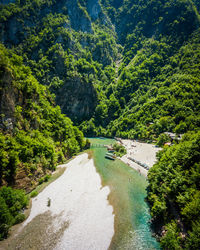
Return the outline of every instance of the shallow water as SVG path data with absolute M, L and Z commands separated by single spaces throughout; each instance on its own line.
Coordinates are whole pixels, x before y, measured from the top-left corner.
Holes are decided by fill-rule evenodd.
M 96 168 L 102 178 L 103 185 L 110 185 L 111 193 L 109 196 L 109 202 L 113 205 L 115 214 L 115 234 L 109 249 L 139 249 L 143 250 L 150 249 L 160 249 L 159 243 L 152 236 L 149 223 L 150 218 L 149 209 L 147 203 L 145 202 L 147 182 L 145 178 L 136 171 L 119 160 L 112 161 L 105 158 L 106 148 L 92 148 Z M 114 140 L 106 139 L 90 138 L 90 142 L 98 144 L 110 144 L 114 143 Z

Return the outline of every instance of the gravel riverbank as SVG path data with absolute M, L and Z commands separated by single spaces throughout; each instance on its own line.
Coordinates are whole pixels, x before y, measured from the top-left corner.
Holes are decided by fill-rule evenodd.
M 32 208 L 29 216 L 20 229 L 13 241 L 8 244 L 5 249 L 18 249 L 22 250 L 36 249 L 34 250 L 53 249 L 59 250 L 64 249 L 77 250 L 94 249 L 98 250 L 108 249 L 114 233 L 114 220 L 113 207 L 109 204 L 107 199 L 110 192 L 109 187 L 102 187 L 101 183 L 101 179 L 95 168 L 93 160 L 88 158 L 88 154 L 83 154 L 78 156 L 67 164 L 62 166 L 67 168 L 63 175 L 48 186 L 36 197 L 32 201 Z
M 129 158 L 133 158 L 135 160 L 147 165 L 150 169 L 153 166 L 156 161 L 156 153 L 162 149 L 160 148 L 155 147 L 155 145 L 146 143 L 143 143 L 131 140 L 121 140 L 122 145 L 126 148 L 127 152 L 127 154 L 120 158 L 121 160 L 139 172 L 146 177 L 148 172 L 148 170 L 136 163 L 129 159 Z

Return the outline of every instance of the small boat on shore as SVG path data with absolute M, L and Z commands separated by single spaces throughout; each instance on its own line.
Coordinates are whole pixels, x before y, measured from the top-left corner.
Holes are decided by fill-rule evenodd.
M 112 153 L 106 153 L 105 158 L 112 160 L 115 160 L 116 156 Z

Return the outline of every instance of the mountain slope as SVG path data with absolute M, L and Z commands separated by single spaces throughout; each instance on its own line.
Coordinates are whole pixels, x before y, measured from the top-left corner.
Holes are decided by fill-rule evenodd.
M 70 119 L 65 117 L 61 112 L 59 106 L 55 107 L 53 101 L 52 97 L 46 88 L 38 83 L 36 79 L 32 76 L 30 68 L 23 65 L 22 58 L 7 49 L 2 45 L 0 45 L 0 111 L 1 115 L 0 126 L 0 142 L 1 146 L 0 155 L 0 185 L 8 184 L 18 188 L 22 188 L 29 191 L 35 187 L 41 177 L 55 169 L 57 163 L 62 161 L 80 151 L 84 146 L 83 134 L 73 125 Z
M 127 131 L 127 135 L 131 137 L 149 138 L 155 134 L 157 136 L 161 133 L 167 131 L 172 131 L 181 134 L 187 131 L 196 129 L 200 127 L 199 118 L 200 110 L 199 93 L 200 89 L 199 74 L 199 65 L 200 57 L 199 53 L 200 45 L 199 29 L 191 38 L 189 42 L 182 46 L 177 53 L 168 58 L 168 52 L 171 48 L 167 44 L 158 42 L 154 40 L 149 40 L 144 46 L 143 51 L 139 51 L 130 63 L 123 70 L 121 74 L 114 93 L 119 98 L 124 97 L 127 103 L 126 108 L 118 119 L 111 126 L 115 133 L 122 131 Z
M 17 2 L 13 4 L 1 6 L 1 22 L 0 26 L 1 30 L 0 39 L 3 43 L 10 47 L 14 45 L 17 53 L 23 56 L 26 62 L 31 68 L 36 78 L 42 83 L 49 86 L 52 92 L 56 94 L 56 100 L 64 112 L 74 120 L 79 122 L 82 120 L 89 119 L 93 114 L 98 101 L 99 87 L 111 81 L 106 72 L 106 67 L 112 68 L 113 64 L 117 57 L 117 47 L 115 39 L 115 33 L 109 20 L 102 10 L 98 1 L 69 1 L 63 0 L 61 1 L 35 1 Z
M 116 29 L 119 39 L 124 46 L 123 55 L 116 80 L 111 83 L 105 90 L 101 100 L 96 109 L 94 117 L 88 122 L 84 122 L 80 128 L 86 133 L 93 134 L 103 134 L 111 136 L 117 135 L 123 137 L 146 139 L 154 139 L 161 133 L 167 131 L 182 133 L 199 127 L 199 83 L 198 79 L 199 71 L 199 14 L 193 1 L 141 1 L 140 4 L 132 1 L 127 1 L 120 6 L 114 1 L 103 1 L 106 11 L 116 25 Z
M 165 149 L 164 151 L 159 154 L 159 162 L 155 164 L 148 174 L 149 183 L 148 192 L 148 199 L 151 205 L 151 213 L 153 217 L 154 224 L 160 227 L 161 245 L 164 249 L 198 249 L 200 245 L 200 179 L 200 132 L 196 133 L 187 133 L 179 144 L 173 146 Z

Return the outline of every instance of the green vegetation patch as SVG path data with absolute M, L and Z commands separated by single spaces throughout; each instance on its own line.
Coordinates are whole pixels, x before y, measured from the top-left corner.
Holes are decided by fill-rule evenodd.
M 6 97 L 7 102 L 2 101 L 1 108 L 0 121 L 1 125 L 0 130 L 0 142 L 1 146 L 0 153 L 0 185 L 5 184 L 26 187 L 27 191 L 31 190 L 39 182 L 47 181 L 49 173 L 55 170 L 56 166 L 59 162 L 63 162 L 77 153 L 85 147 L 85 141 L 82 133 L 78 128 L 74 126 L 71 120 L 61 113 L 60 107 L 54 105 L 53 97 L 49 92 L 47 88 L 40 84 L 33 76 L 29 67 L 24 66 L 22 58 L 11 51 L 6 49 L 3 45 L 0 45 L 0 96 Z M 10 129 L 6 122 L 9 117 L 13 126 Z M 21 184 L 23 177 L 29 177 L 29 181 Z M 14 111 L 8 113 L 8 109 Z
M 119 143 L 115 143 L 113 146 L 113 148 L 115 152 L 116 155 L 120 157 L 121 157 L 126 154 L 127 154 L 127 152 L 124 146 L 120 145 Z
M 21 222 L 25 219 L 25 215 L 23 214 L 23 210 L 28 204 L 28 199 L 24 191 L 20 190 L 15 190 L 10 187 L 2 187 L 0 190 L 0 240 L 2 240 L 7 237 L 9 232 L 9 228 L 13 225 Z
M 158 162 L 149 170 L 148 177 L 149 182 L 148 191 L 148 200 L 151 206 L 151 213 L 155 225 L 160 225 L 158 232 L 161 238 L 161 246 L 165 249 L 195 249 L 195 247 L 200 245 L 199 237 L 200 227 L 200 184 L 200 133 L 193 133 L 195 132 L 185 134 L 182 140 L 179 144 L 173 146 L 165 149 L 158 154 Z

